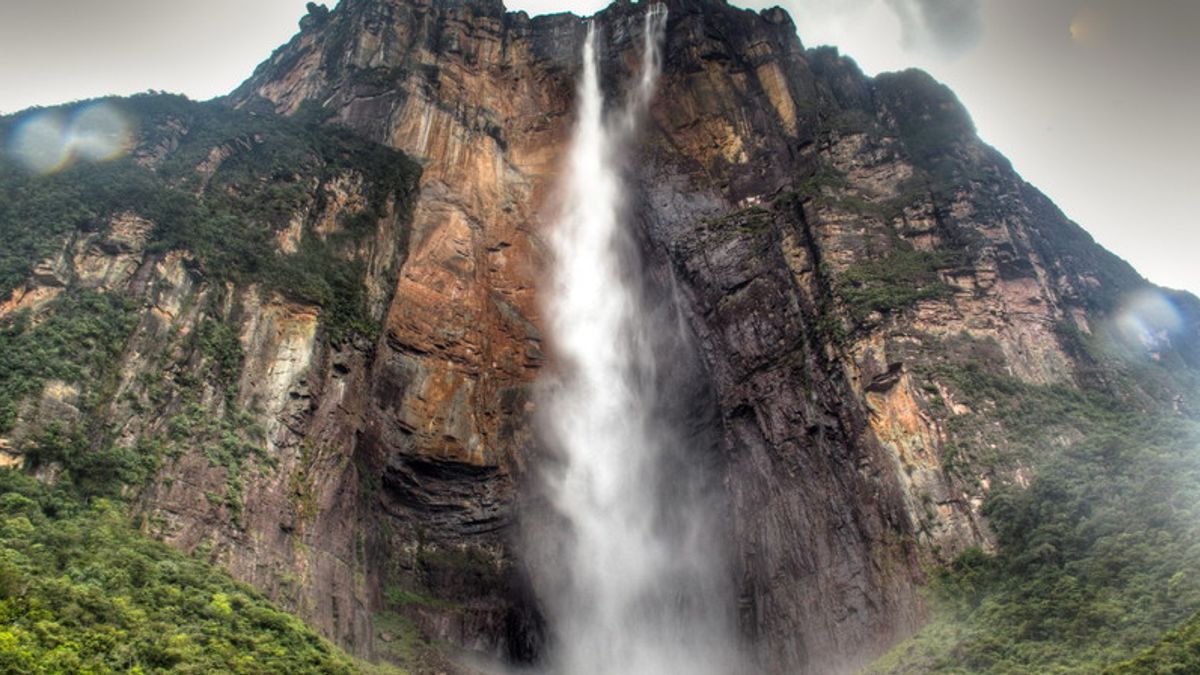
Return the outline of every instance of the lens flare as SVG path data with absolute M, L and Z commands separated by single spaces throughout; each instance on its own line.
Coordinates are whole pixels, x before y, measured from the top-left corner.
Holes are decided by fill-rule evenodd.
M 1074 43 L 1084 46 L 1096 46 L 1105 42 L 1109 34 L 1111 21 L 1109 15 L 1102 8 L 1089 6 L 1082 9 L 1073 17 L 1069 27 L 1070 37 Z
M 10 153 L 17 162 L 32 172 L 45 174 L 57 171 L 67 164 L 69 157 L 66 135 L 66 121 L 59 111 L 48 111 L 32 115 L 20 122 L 12 136 L 9 149 Z
M 81 159 L 92 161 L 107 161 L 124 155 L 130 148 L 132 136 L 130 127 L 124 116 L 111 103 L 101 102 L 81 108 L 74 115 L 67 133 L 67 143 L 72 152 Z
M 61 170 L 76 161 L 108 161 L 124 155 L 131 149 L 133 137 L 131 125 L 115 105 L 107 102 L 98 102 L 79 107 L 69 117 L 61 110 L 49 110 L 31 114 L 19 122 L 11 136 L 8 146 L 10 156 L 29 171 L 41 174 L 49 174 Z
M 1120 310 L 1114 317 L 1113 324 L 1115 335 L 1126 348 L 1144 352 L 1154 352 L 1170 344 L 1171 338 L 1183 328 L 1183 322 L 1179 310 L 1169 298 L 1159 291 L 1148 289 L 1133 294 L 1125 299 Z

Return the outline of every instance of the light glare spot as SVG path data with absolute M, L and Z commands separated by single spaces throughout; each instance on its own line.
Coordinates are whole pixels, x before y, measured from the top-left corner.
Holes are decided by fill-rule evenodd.
M 133 136 L 131 126 L 115 106 L 104 101 L 80 107 L 67 119 L 62 111 L 55 110 L 33 113 L 17 124 L 8 145 L 8 152 L 17 162 L 31 172 L 47 174 L 62 170 L 76 160 L 96 162 L 112 160 L 126 154 L 132 147 Z
M 1170 339 L 1182 329 L 1183 323 L 1181 315 L 1173 302 L 1158 290 L 1145 290 L 1134 294 L 1125 300 L 1114 321 L 1115 333 L 1126 347 L 1143 351 L 1155 352 L 1170 345 Z
M 10 152 L 19 164 L 31 171 L 44 174 L 56 171 L 65 165 L 69 156 L 66 140 L 65 122 L 61 114 L 56 111 L 35 114 L 22 121 L 15 130 L 10 146 Z
M 131 135 L 129 126 L 118 110 L 111 104 L 102 102 L 85 107 L 75 114 L 68 132 L 68 145 L 77 156 L 83 159 L 93 161 L 103 161 L 116 158 L 126 153 L 131 143 Z
M 1078 12 L 1071 21 L 1069 28 L 1071 38 L 1074 43 L 1085 46 L 1094 46 L 1099 44 L 1108 36 L 1110 20 L 1107 14 L 1101 9 L 1094 7 L 1085 7 Z

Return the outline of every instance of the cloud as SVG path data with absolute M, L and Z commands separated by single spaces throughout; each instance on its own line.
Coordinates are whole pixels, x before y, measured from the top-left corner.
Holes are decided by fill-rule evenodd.
M 984 31 L 983 0 L 782 0 L 791 13 L 806 44 L 832 43 L 855 47 L 854 56 L 862 56 L 865 51 L 880 51 L 879 39 L 895 41 L 888 45 L 888 52 L 898 44 L 905 52 L 919 52 L 945 58 L 960 57 L 980 43 Z M 734 0 L 740 6 L 759 8 L 779 4 L 781 0 Z M 855 36 L 865 31 L 872 34 L 875 45 L 865 47 Z M 1016 0 L 995 0 L 1001 2 L 1012 2 Z
M 977 45 L 983 34 L 983 21 L 981 0 L 885 0 L 901 21 L 901 45 L 908 50 L 932 50 L 951 57 L 962 55 Z

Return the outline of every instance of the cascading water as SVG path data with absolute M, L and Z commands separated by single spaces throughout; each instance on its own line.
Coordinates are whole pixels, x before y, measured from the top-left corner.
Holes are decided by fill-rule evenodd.
M 645 15 L 640 78 L 621 108 L 607 115 L 600 85 L 597 25 L 590 25 L 583 52 L 583 71 L 578 90 L 578 116 L 561 190 L 562 208 L 550 238 L 555 264 L 546 315 L 559 365 L 541 395 L 542 425 L 549 441 L 559 452 L 563 464 L 547 478 L 549 498 L 564 522 L 554 564 L 555 587 L 544 595 L 555 638 L 551 667 L 560 675 L 726 675 L 733 671 L 732 627 L 721 556 L 710 542 L 719 541 L 708 506 L 687 470 L 673 470 L 687 465 L 688 431 L 664 416 L 662 346 L 672 343 L 653 333 L 668 322 L 653 319 L 637 269 L 635 248 L 624 224 L 630 219 L 623 163 L 654 92 L 660 69 L 660 47 L 666 23 L 665 5 L 653 5 Z

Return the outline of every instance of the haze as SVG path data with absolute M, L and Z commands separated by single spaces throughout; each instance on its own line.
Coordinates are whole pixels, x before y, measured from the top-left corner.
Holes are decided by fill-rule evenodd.
M 971 112 L 983 138 L 1009 157 L 1024 177 L 1049 195 L 1067 214 L 1156 283 L 1200 293 L 1200 267 L 1191 260 L 1200 246 L 1200 233 L 1190 201 L 1200 144 L 1192 123 L 1200 104 L 1200 79 L 1194 71 L 1200 60 L 1200 3 L 1189 0 L 891 0 L 745 0 L 734 4 L 758 8 L 780 3 L 791 11 L 805 45 L 835 44 L 871 74 L 913 66 L 924 68 L 955 90 Z M 203 100 L 230 91 L 294 32 L 306 0 L 193 1 L 115 0 L 80 2 L 72 0 L 0 1 L 0 113 L 96 96 L 161 89 Z M 538 13 L 562 10 L 589 15 L 609 3 L 599 0 L 509 0 L 509 8 Z

